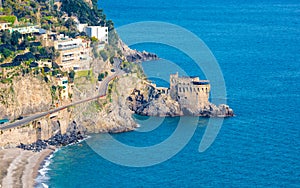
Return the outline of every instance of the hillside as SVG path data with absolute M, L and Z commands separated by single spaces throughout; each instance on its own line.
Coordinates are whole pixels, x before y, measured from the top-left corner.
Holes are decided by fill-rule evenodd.
M 106 17 L 102 9 L 98 9 L 97 2 L 96 0 L 89 1 L 79 0 L 63 0 L 59 1 L 49 0 L 21 0 L 17 1 L 9 0 L 5 0 L 3 3 L 3 7 L 1 13 L 4 17 L 15 15 L 20 25 L 21 24 L 36 24 L 40 25 L 45 29 L 49 29 L 51 24 L 52 29 L 57 30 L 71 29 L 72 24 L 67 23 L 66 17 L 77 17 L 81 23 L 86 23 L 90 25 L 108 26 L 111 31 L 113 28 L 113 22 L 110 20 L 106 20 Z M 1 18 L 0 16 L 0 20 L 5 20 L 8 18 Z

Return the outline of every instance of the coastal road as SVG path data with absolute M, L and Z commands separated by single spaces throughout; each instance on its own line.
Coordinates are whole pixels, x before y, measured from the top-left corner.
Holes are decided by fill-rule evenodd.
M 44 112 L 39 113 L 25 118 L 23 119 L 7 125 L 5 126 L 0 127 L 0 130 L 5 130 L 18 127 L 35 120 L 41 118 L 50 114 L 52 114 L 65 109 L 72 106 L 87 102 L 95 100 L 106 95 L 107 87 L 108 89 L 109 82 L 117 77 L 122 76 L 125 72 L 119 69 L 117 69 L 115 73 L 112 75 L 107 77 L 102 81 L 100 86 L 99 89 L 99 95 L 82 100 L 71 103 L 67 105 L 63 106 Z

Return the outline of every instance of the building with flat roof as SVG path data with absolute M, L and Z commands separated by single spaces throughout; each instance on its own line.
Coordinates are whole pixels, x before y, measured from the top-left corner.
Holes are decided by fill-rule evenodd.
M 90 41 L 80 38 L 74 39 L 66 38 L 62 38 L 54 42 L 54 45 L 55 49 L 59 51 L 60 55 L 57 60 L 57 64 L 63 69 L 68 70 L 73 70 L 75 66 L 77 70 L 81 68 L 79 67 L 84 67 L 84 63 L 88 60 L 90 49 Z
M 96 26 L 87 26 L 85 30 L 86 30 L 86 32 L 87 36 L 91 37 L 95 37 L 101 42 L 108 44 L 108 27 Z
M 14 27 L 9 30 L 12 32 L 17 31 L 22 34 L 30 34 L 39 33 L 40 31 L 38 26 L 36 25 L 31 25 L 33 26 L 18 27 Z
M 208 80 L 200 80 L 199 77 L 179 77 L 178 73 L 174 74 L 170 74 L 170 94 L 171 98 L 177 101 L 178 101 L 181 106 L 181 107 L 192 108 L 202 108 L 207 105 L 209 104 L 209 102 L 210 84 Z

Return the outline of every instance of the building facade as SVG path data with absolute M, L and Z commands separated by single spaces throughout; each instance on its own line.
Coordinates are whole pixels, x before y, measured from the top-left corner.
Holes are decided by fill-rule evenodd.
M 83 24 L 77 23 L 76 26 L 78 31 L 81 32 L 85 32 L 87 27 L 88 27 L 88 24 Z
M 170 74 L 170 95 L 172 99 L 178 101 L 182 108 L 187 107 L 185 108 L 190 108 L 195 109 L 202 108 L 207 105 L 209 104 L 209 102 L 210 84 L 208 80 L 200 80 L 199 77 L 179 77 L 178 73 L 174 74 Z
M 60 55 L 57 60 L 57 63 L 62 69 L 67 70 L 73 70 L 74 68 L 77 70 L 84 66 L 90 55 L 90 41 L 81 38 L 73 39 L 67 38 L 63 38 L 54 42 L 54 45 L 55 49 L 59 51 Z
M 91 37 L 95 37 L 101 42 L 108 44 L 108 27 L 96 26 L 89 26 L 85 28 L 87 36 Z
M 60 77 L 62 78 L 57 78 L 57 82 L 58 86 L 60 86 L 61 87 L 60 96 L 62 100 L 64 100 L 68 99 L 69 95 L 68 79 L 68 77 Z
M 0 22 L 0 31 L 11 30 L 10 23 L 4 22 Z

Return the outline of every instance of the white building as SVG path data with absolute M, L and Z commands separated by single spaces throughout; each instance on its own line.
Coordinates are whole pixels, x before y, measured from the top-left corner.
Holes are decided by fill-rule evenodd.
M 9 30 L 11 30 L 10 23 L 4 22 L 0 22 L 0 31 Z M 1 1 L 2 0 L 0 0 L 0 1 Z
M 57 60 L 58 65 L 65 70 L 71 70 L 76 68 L 77 69 L 87 67 L 88 64 L 87 61 L 90 55 L 90 41 L 80 38 L 75 39 L 65 38 L 58 39 L 60 40 L 54 42 L 54 45 L 55 49 L 59 51 L 60 55 L 58 59 Z
M 81 24 L 79 23 L 76 25 L 79 32 L 85 32 L 86 31 L 86 27 L 88 27 L 88 24 Z
M 61 88 L 62 86 L 61 94 L 60 92 L 60 97 L 64 100 L 68 99 L 69 95 L 68 88 L 69 90 L 68 85 L 68 77 L 63 77 L 61 78 L 57 78 L 57 83 Z
M 96 37 L 100 42 L 104 42 L 104 43 L 108 44 L 108 27 L 96 26 L 89 26 L 87 27 L 86 28 L 86 34 L 90 37 Z
M 18 27 L 12 28 L 9 30 L 12 32 L 17 31 L 22 34 L 26 34 L 39 33 L 40 30 L 39 29 L 37 25 L 33 25 L 35 26 Z
M 41 68 L 44 67 L 52 68 L 52 61 L 50 60 L 46 61 L 40 60 L 38 62 L 37 60 L 38 66 L 39 67 Z

